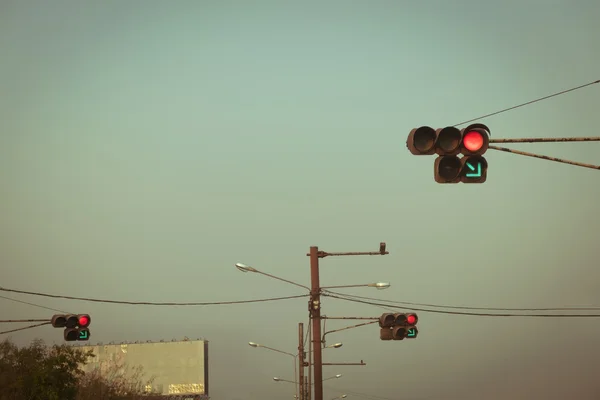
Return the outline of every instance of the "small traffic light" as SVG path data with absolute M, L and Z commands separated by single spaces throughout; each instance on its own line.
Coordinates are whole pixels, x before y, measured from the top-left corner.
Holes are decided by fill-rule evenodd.
M 71 314 L 65 315 L 54 315 L 51 320 L 52 326 L 56 328 L 65 328 L 64 333 L 64 341 L 84 341 L 89 340 L 90 332 L 88 328 L 91 323 L 91 317 L 87 314 L 81 314 L 79 315 Z
M 416 338 L 418 334 L 418 331 L 415 325 L 418 323 L 418 316 L 413 313 L 383 313 L 379 320 L 380 330 L 380 340 L 402 340 L 406 338 Z
M 409 134 L 407 141 L 407 147 L 413 155 L 438 155 L 434 163 L 434 180 L 439 183 L 482 183 L 486 181 L 488 164 L 483 155 L 489 147 L 490 130 L 487 126 L 479 123 L 470 125 L 461 130 L 455 127 L 447 127 L 436 130 L 426 125 L 412 130 Z M 460 153 L 464 157 L 459 157 Z

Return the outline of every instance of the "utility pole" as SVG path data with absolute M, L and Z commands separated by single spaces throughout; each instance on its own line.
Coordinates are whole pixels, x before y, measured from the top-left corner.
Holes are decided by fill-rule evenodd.
M 329 256 L 344 256 L 367 255 L 385 255 L 390 253 L 386 251 L 386 244 L 382 241 L 378 252 L 356 252 L 334 253 L 329 253 L 319 250 L 317 246 L 311 246 L 310 251 L 307 255 L 310 259 L 311 285 L 309 310 L 310 314 L 312 329 L 312 362 L 310 363 L 313 369 L 314 391 L 314 400 L 323 400 L 323 372 L 321 322 L 321 305 L 320 298 L 322 289 L 320 285 L 319 266 L 319 259 Z M 361 362 L 359 365 L 365 365 Z
M 313 360 L 312 364 L 314 380 L 314 400 L 323 400 L 323 382 L 321 336 L 321 313 L 320 296 L 321 292 L 319 270 L 319 252 L 318 247 L 312 246 L 309 253 L 310 261 L 311 283 L 310 302 L 310 313 L 312 329 L 312 344 L 313 350 L 312 354 Z
M 299 385 L 298 389 L 299 396 L 299 400 L 306 400 L 305 396 L 304 373 L 305 367 L 304 362 L 304 346 L 303 342 L 304 336 L 303 323 L 299 323 L 298 326 L 299 341 L 298 348 L 299 375 L 299 381 L 298 379 Z

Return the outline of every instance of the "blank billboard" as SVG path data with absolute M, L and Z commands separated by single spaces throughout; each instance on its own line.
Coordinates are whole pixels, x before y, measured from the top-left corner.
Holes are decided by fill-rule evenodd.
M 151 385 L 145 388 L 149 392 L 165 395 L 199 395 L 208 396 L 208 342 L 201 340 L 186 340 L 182 341 L 134 343 L 115 344 L 88 346 L 77 346 L 82 350 L 87 351 L 91 349 L 94 355 L 82 369 L 88 373 L 99 369 L 101 374 L 116 370 L 124 374 L 139 366 L 143 367 L 143 382 L 152 379 Z

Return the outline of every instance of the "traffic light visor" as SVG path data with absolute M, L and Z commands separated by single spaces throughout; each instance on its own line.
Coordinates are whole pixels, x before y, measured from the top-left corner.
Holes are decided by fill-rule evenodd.
M 398 313 L 394 315 L 395 321 L 394 325 L 405 325 L 406 323 L 406 314 L 400 313 Z
M 462 133 L 458 128 L 452 127 L 447 127 L 437 131 L 437 139 L 436 137 L 437 145 L 437 153 L 441 155 L 455 155 L 459 153 L 460 149 Z
M 79 335 L 79 331 L 77 329 L 71 328 L 66 328 L 64 332 L 64 340 L 67 341 L 74 341 L 78 340 Z
M 53 327 L 58 328 L 62 328 L 66 326 L 67 320 L 65 316 L 63 315 L 54 315 L 51 320 L 51 323 Z
M 379 322 L 380 327 L 384 328 L 385 327 L 392 327 L 395 323 L 396 319 L 394 315 L 395 314 L 385 313 L 380 317 Z
M 402 340 L 406 337 L 407 329 L 404 327 L 394 327 L 392 331 L 393 340 Z
M 424 126 L 419 128 L 413 129 L 410 133 L 407 142 L 407 146 L 409 150 L 412 154 L 419 155 L 430 155 L 434 153 L 434 149 L 437 135 L 435 130 L 430 127 Z
M 79 322 L 78 316 L 76 315 L 70 315 L 66 316 L 66 325 L 64 325 L 68 328 L 75 328 L 78 326 Z
M 434 165 L 434 176 L 436 181 L 440 183 L 446 183 L 458 181 L 460 173 L 463 167 L 461 159 L 456 156 L 440 156 L 435 160 Z

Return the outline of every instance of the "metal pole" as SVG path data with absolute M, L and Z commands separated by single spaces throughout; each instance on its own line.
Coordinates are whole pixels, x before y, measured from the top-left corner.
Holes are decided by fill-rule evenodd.
M 308 351 L 308 369 L 307 367 L 308 373 L 308 388 L 306 394 L 306 399 L 304 400 L 311 400 L 313 395 L 312 394 L 313 385 L 312 384 L 312 365 L 313 363 L 311 358 L 312 356 L 312 341 L 309 340 L 308 343 L 309 350 Z
M 306 397 L 309 397 L 308 392 L 309 394 L 310 388 L 308 384 L 308 382 L 306 382 L 305 393 L 306 393 Z
M 299 400 L 305 400 L 304 379 L 304 349 L 303 340 L 304 338 L 303 323 L 299 323 L 298 326 L 299 341 L 298 348 L 298 357 L 299 373 L 298 380 L 296 383 L 296 395 L 299 396 Z M 296 370 L 296 362 L 294 365 Z M 296 378 L 296 372 L 295 374 L 295 380 Z
M 314 400 L 323 400 L 323 388 L 322 357 L 321 335 L 320 294 L 321 290 L 319 276 L 319 254 L 318 247 L 312 246 L 310 250 L 311 293 L 311 300 L 310 309 L 312 329 L 313 362 L 314 394 Z

